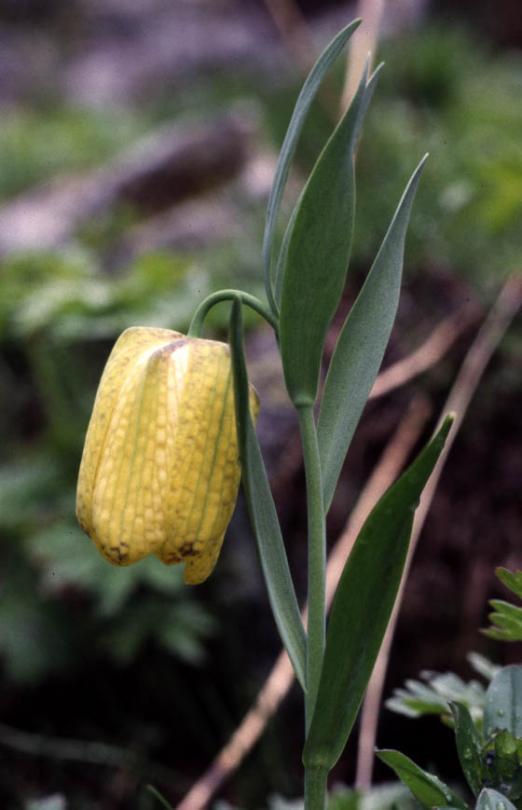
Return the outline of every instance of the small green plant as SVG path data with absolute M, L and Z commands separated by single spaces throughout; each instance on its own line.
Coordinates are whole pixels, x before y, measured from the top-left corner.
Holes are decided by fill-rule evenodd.
M 412 717 L 435 713 L 454 730 L 456 748 L 461 768 L 473 800 L 471 804 L 436 776 L 425 771 L 402 753 L 392 750 L 378 751 L 379 758 L 393 769 L 397 775 L 424 807 L 450 807 L 465 810 L 473 806 L 478 810 L 509 810 L 522 808 L 522 665 L 496 667 L 480 656 L 472 654 L 469 661 L 479 673 L 491 680 L 486 690 L 476 680 L 467 684 L 451 673 L 441 675 L 427 673 L 423 680 L 427 682 L 407 681 L 405 689 L 399 689 L 387 703 L 389 708 Z M 487 635 L 503 640 L 515 641 L 520 628 L 505 619 L 510 613 L 499 612 L 497 600 L 493 600 L 495 628 L 485 631 Z M 520 597 L 522 573 L 498 568 L 497 577 Z M 509 603 L 499 603 L 510 608 Z
M 420 674 L 421 681 L 409 679 L 402 688 L 395 689 L 392 697 L 386 701 L 386 707 L 398 713 L 413 718 L 431 714 L 439 715 L 444 722 L 449 722 L 451 717 L 450 702 L 458 702 L 464 704 L 470 712 L 474 719 L 479 720 L 482 716 L 486 693 L 483 684 L 479 681 L 474 679 L 468 682 L 463 681 L 460 677 L 451 672 L 441 673 L 427 671 Z M 468 660 L 471 666 L 477 673 L 489 680 L 495 675 L 499 668 L 483 657 L 475 653 L 469 653 Z
M 326 143 L 289 218 L 281 243 L 276 238 L 280 206 L 300 132 L 324 75 L 359 24 L 357 20 L 337 35 L 319 58 L 302 87 L 281 151 L 268 204 L 263 249 L 266 302 L 242 290 L 223 290 L 210 295 L 197 307 L 186 336 L 170 330 L 142 327 L 127 330 L 115 345 L 101 382 L 86 441 L 77 494 L 77 511 L 81 524 L 107 559 L 123 566 L 152 553 L 167 563 L 184 563 L 186 581 L 194 585 L 206 579 L 216 562 L 241 476 L 275 621 L 303 692 L 306 742 L 303 750 L 305 810 L 324 810 L 327 802 L 327 780 L 350 734 L 393 608 L 406 559 L 416 505 L 442 450 L 453 420 L 447 417 L 422 452 L 376 505 L 361 530 L 337 588 L 327 628 L 325 591 L 326 521 L 344 459 L 383 358 L 397 310 L 407 224 L 424 162 L 423 158 L 408 183 L 365 282 L 340 332 L 321 392 L 320 383 L 325 338 L 343 293 L 351 249 L 355 209 L 355 155 L 363 122 L 380 69 L 370 76 L 365 68 L 353 101 Z M 298 418 L 305 466 L 308 527 L 308 618 L 306 628 L 302 620 L 281 530 L 253 422 L 255 413 L 243 348 L 243 306 L 253 310 L 270 324 L 278 340 L 287 391 Z M 230 302 L 229 346 L 202 338 L 205 320 L 213 307 L 223 302 Z

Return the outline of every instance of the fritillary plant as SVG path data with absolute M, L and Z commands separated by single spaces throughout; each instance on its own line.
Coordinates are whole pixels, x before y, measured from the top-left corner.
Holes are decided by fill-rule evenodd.
M 413 463 L 377 503 L 362 528 L 342 574 L 327 626 L 325 601 L 326 519 L 345 457 L 383 358 L 398 307 L 406 230 L 424 159 L 412 173 L 370 271 L 341 329 L 322 389 L 320 385 L 325 339 L 345 286 L 353 233 L 355 206 L 355 156 L 364 118 L 380 71 L 364 72 L 352 102 L 327 141 L 288 220 L 282 240 L 278 239 L 281 201 L 300 133 L 323 77 L 360 23 L 356 20 L 333 38 L 307 77 L 297 101 L 280 154 L 267 209 L 263 251 L 266 303 L 241 290 L 225 290 L 212 294 L 197 308 L 186 336 L 170 330 L 140 326 L 129 329 L 117 341 L 102 378 L 87 435 L 78 486 L 77 513 L 82 526 L 110 562 L 124 566 L 152 553 L 165 563 L 183 563 L 186 583 L 202 583 L 214 568 L 232 512 L 241 478 L 275 622 L 303 692 L 306 740 L 303 753 L 305 809 L 322 810 L 326 807 L 328 774 L 341 755 L 352 728 L 394 604 L 407 553 L 415 507 L 442 450 L 452 422 L 449 416 Z M 282 533 L 254 426 L 258 408 L 257 396 L 249 383 L 243 347 L 242 309 L 247 305 L 267 321 L 277 337 L 287 391 L 298 417 L 305 469 L 308 530 L 308 622 L 303 624 Z M 207 313 L 221 302 L 231 302 L 229 345 L 201 337 Z

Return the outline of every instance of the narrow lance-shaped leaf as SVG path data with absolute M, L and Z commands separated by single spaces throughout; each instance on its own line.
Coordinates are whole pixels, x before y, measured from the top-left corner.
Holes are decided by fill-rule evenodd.
M 384 495 L 372 511 L 361 530 L 343 572 L 333 603 L 327 634 L 325 653 L 317 699 L 303 758 L 306 766 L 331 769 L 341 754 L 353 725 L 393 608 L 406 558 L 415 509 L 421 494 L 442 450 L 453 420 L 449 415 L 436 435 L 399 479 Z
M 337 308 L 343 291 L 351 247 L 355 204 L 354 153 L 356 138 L 361 126 L 361 118 L 366 108 L 366 94 L 373 91 L 374 80 L 369 87 L 365 71 L 350 107 L 325 146 L 314 167 L 300 198 L 289 238 L 283 274 L 280 316 L 280 346 L 286 385 L 294 405 L 310 405 L 315 401 L 324 342 L 328 327 Z
M 438 808 L 450 806 L 462 810 L 466 810 L 467 804 L 450 788 L 435 776 L 426 772 L 418 766 L 409 758 L 400 752 L 392 750 L 381 750 L 376 754 L 380 759 L 393 769 L 402 782 L 409 788 L 417 800 L 427 808 Z
M 274 294 L 278 306 L 280 305 L 281 299 L 284 270 L 286 264 L 290 239 L 298 210 L 299 210 L 300 201 L 299 199 L 292 212 L 285 231 L 281 247 L 278 254 L 274 282 Z M 364 96 L 363 102 L 360 108 L 359 113 L 358 124 L 354 133 L 354 140 L 357 141 L 358 137 L 363 121 L 365 113 L 370 103 L 375 86 L 376 80 L 383 66 L 380 63 L 373 73 L 368 82 Z M 367 64 L 364 70 L 367 71 Z
M 508 730 L 515 738 L 522 738 L 522 665 L 512 665 L 503 668 L 494 676 L 487 690 L 484 714 L 484 731 L 486 738 L 497 730 Z
M 230 326 L 230 337 L 238 435 L 242 468 L 242 481 L 252 524 L 256 537 L 264 575 L 275 620 L 284 645 L 292 662 L 298 680 L 304 689 L 305 675 L 305 635 L 279 523 L 260 449 L 250 415 L 247 374 L 243 346 L 241 308 L 240 302 L 235 300 L 232 307 Z
M 263 243 L 263 252 L 264 268 L 268 299 L 273 303 L 272 294 L 272 261 L 274 234 L 279 210 L 291 163 L 306 117 L 320 85 L 325 75 L 353 33 L 360 24 L 361 20 L 355 20 L 336 35 L 319 57 L 305 81 L 298 98 L 280 152 L 273 183 L 267 207 L 266 219 Z
M 462 769 L 470 788 L 474 795 L 478 795 L 482 786 L 482 759 L 481 752 L 482 740 L 467 707 L 461 703 L 451 702 L 450 707 L 452 712 L 455 728 L 455 736 L 457 751 Z
M 398 307 L 402 272 L 405 238 L 412 205 L 426 158 L 425 156 L 414 172 L 405 190 L 368 276 L 341 330 L 326 378 L 318 424 L 318 436 L 322 467 L 325 508 L 329 509 L 346 454 L 380 367 L 393 325 Z

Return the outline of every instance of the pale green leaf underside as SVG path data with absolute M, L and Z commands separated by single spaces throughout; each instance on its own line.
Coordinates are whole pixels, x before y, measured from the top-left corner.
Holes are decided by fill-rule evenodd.
M 476 803 L 475 810 L 516 810 L 515 805 L 505 796 L 499 792 L 491 788 L 484 788 L 481 792 Z
M 386 707 L 401 714 L 411 717 L 419 717 L 425 714 L 438 714 L 442 716 L 450 714 L 450 702 L 457 702 L 465 705 L 476 719 L 482 717 L 485 700 L 485 689 L 481 683 L 476 680 L 466 682 L 453 673 L 422 672 L 421 676 L 425 681 L 424 683 L 413 679 L 408 679 L 402 687 L 395 689 L 391 698 L 386 701 Z
M 519 709 L 522 705 L 522 665 L 512 665 L 503 668 L 494 676 L 487 690 L 484 717 L 484 732 L 486 737 L 498 730 L 506 730 L 516 738 L 522 738 L 522 713 Z

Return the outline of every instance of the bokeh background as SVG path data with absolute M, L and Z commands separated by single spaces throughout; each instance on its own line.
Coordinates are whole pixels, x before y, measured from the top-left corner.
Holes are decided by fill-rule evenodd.
M 156 324 L 184 331 L 196 304 L 210 291 L 229 285 L 262 295 L 260 250 L 264 210 L 279 147 L 303 76 L 330 36 L 357 13 L 357 4 L 312 0 L 1 0 L 0 22 L 0 807 L 9 810 L 150 810 L 161 805 L 144 787 L 153 782 L 174 805 L 221 749 L 255 698 L 280 649 L 244 508 L 240 501 L 216 574 L 199 589 L 184 588 L 180 571 L 151 560 L 121 571 L 105 564 L 74 522 L 74 491 L 83 438 L 100 370 L 119 331 L 132 324 Z M 329 523 L 334 541 L 388 441 L 413 404 L 422 415 L 415 448 L 428 436 L 474 338 L 505 282 L 522 267 L 522 16 L 518 0 L 453 2 L 386 0 L 377 56 L 386 61 L 359 149 L 356 235 L 343 312 L 359 288 L 409 174 L 425 151 L 432 153 L 416 202 L 407 245 L 404 292 L 385 367 L 410 356 L 440 329 L 449 337 L 431 367 L 368 405 L 347 462 Z M 505 595 L 494 577 L 494 566 L 522 567 L 521 332 L 516 320 L 498 345 L 465 417 L 420 540 L 402 609 L 384 694 L 425 669 L 471 674 L 465 655 L 475 649 L 500 664 L 515 660 L 521 650 L 493 642 L 478 632 L 487 623 L 487 599 Z M 247 320 L 251 374 L 263 401 L 259 429 L 300 597 L 304 598 L 305 534 L 303 474 L 295 424 L 286 399 L 271 335 L 253 316 Z M 294 689 L 242 766 L 220 791 L 221 807 L 274 808 L 300 796 L 301 705 Z M 378 744 L 400 748 L 450 778 L 457 776 L 450 734 L 434 720 L 411 721 L 383 709 Z M 299 188 L 338 115 L 347 62 L 341 58 L 315 105 L 299 146 L 288 203 Z M 354 776 L 354 742 L 336 768 L 335 781 L 350 785 Z M 213 312 L 208 334 L 226 335 L 226 306 Z M 379 767 L 377 782 L 390 777 Z

